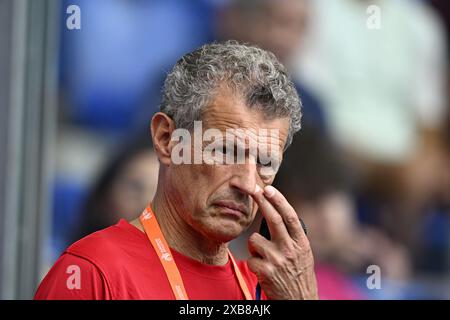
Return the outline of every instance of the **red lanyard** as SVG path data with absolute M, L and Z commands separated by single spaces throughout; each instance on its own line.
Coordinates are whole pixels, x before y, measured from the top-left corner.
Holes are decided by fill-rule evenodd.
M 144 229 L 146 234 L 159 258 L 171 286 L 173 292 L 177 300 L 187 300 L 189 299 L 184 286 L 180 273 L 171 253 L 170 249 L 157 221 L 156 217 L 149 204 L 140 217 L 140 221 Z M 229 257 L 231 261 L 236 277 L 246 300 L 253 300 L 251 294 L 235 260 L 230 251 L 228 250 Z

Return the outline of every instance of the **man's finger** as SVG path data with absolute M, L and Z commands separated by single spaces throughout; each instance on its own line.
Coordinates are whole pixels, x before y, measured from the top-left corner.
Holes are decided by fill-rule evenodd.
M 302 240 L 302 237 L 305 237 L 305 233 L 302 226 L 298 216 L 294 209 L 289 203 L 282 193 L 272 186 L 266 186 L 264 189 L 264 195 L 282 217 L 286 227 L 291 237 L 296 241 Z
M 267 222 L 271 237 L 271 239 L 276 240 L 289 240 L 290 236 L 284 222 L 283 223 L 283 218 L 265 196 L 262 189 L 257 185 L 254 193 L 252 196 L 260 209 L 261 212 Z
M 264 272 L 267 267 L 267 262 L 265 262 L 262 258 L 256 257 L 251 257 L 247 260 L 247 264 L 249 268 L 258 278 L 258 280 L 263 273 L 264 275 Z
M 253 233 L 250 237 L 248 241 L 248 248 L 251 255 L 256 257 L 260 257 L 264 259 L 270 260 L 277 259 L 276 252 L 277 251 L 273 243 L 258 233 Z

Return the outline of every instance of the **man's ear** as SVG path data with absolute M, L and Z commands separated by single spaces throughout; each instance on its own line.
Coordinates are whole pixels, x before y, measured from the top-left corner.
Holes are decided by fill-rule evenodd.
M 157 156 L 161 164 L 166 165 L 170 165 L 171 161 L 171 154 L 173 146 L 173 142 L 171 140 L 173 132 L 176 128 L 175 122 L 168 116 L 164 113 L 158 112 L 152 117 L 151 124 L 151 131 L 154 148 Z

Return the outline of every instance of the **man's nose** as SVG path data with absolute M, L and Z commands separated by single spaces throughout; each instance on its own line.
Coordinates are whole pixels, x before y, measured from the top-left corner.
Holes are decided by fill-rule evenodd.
M 230 181 L 231 187 L 235 188 L 240 192 L 247 195 L 253 194 L 256 186 L 258 173 L 256 164 L 246 163 L 248 164 L 239 164 L 230 166 L 230 170 L 233 170 L 233 175 Z

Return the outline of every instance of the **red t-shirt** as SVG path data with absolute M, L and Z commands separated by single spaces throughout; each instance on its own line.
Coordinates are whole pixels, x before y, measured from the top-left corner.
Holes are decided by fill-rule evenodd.
M 159 259 L 146 235 L 128 222 L 122 219 L 115 225 L 92 234 L 78 241 L 69 247 L 59 258 L 42 281 L 35 294 L 35 299 L 171 299 L 175 298 L 166 275 Z M 190 299 L 236 300 L 245 299 L 230 262 L 223 266 L 216 266 L 203 264 L 171 249 L 175 261 L 178 267 L 188 295 Z M 257 278 L 248 268 L 244 261 L 237 261 L 239 268 L 254 299 Z

